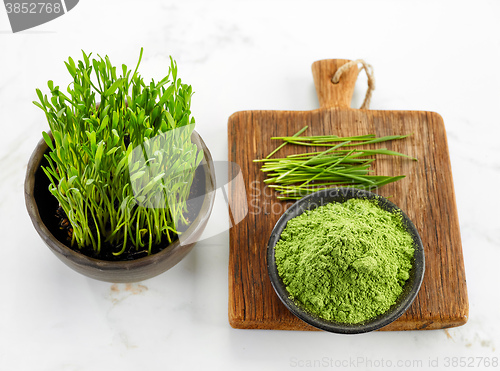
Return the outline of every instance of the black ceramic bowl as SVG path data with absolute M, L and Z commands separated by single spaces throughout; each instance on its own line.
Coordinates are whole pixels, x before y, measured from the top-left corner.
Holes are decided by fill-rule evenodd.
M 415 298 L 420 288 L 424 275 L 425 261 L 422 243 L 416 228 L 406 214 L 390 201 L 374 193 L 353 188 L 334 188 L 316 192 L 301 199 L 291 206 L 278 221 L 273 230 L 268 243 L 267 258 L 268 271 L 271 282 L 279 298 L 293 314 L 305 322 L 319 329 L 335 333 L 348 334 L 364 333 L 381 328 L 396 320 L 407 310 Z M 390 212 L 400 211 L 403 218 L 403 223 L 407 231 L 412 235 L 415 249 L 413 265 L 410 271 L 410 278 L 406 281 L 403 291 L 395 303 L 385 313 L 364 322 L 356 324 L 349 324 L 325 320 L 306 311 L 301 304 L 291 298 L 277 270 L 275 259 L 275 247 L 288 221 L 308 210 L 333 202 L 344 202 L 350 198 L 376 199 L 381 208 Z

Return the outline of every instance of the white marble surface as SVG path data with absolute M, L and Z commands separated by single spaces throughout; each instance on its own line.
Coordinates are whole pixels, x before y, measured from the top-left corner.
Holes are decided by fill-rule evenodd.
M 439 369 L 445 369 L 447 357 L 498 357 L 500 353 L 500 324 L 499 320 L 500 198 L 496 189 L 500 183 L 500 124 L 498 116 L 500 75 L 500 3 L 495 1 L 455 2 L 423 1 L 155 1 L 81 0 L 77 7 L 63 17 L 29 31 L 11 34 L 5 11 L 0 7 L 0 156 L 2 176 L 0 183 L 0 243 L 2 262 L 0 273 L 0 370 L 221 370 L 311 368 L 331 368 L 344 361 L 342 369 L 382 369 L 388 362 L 407 361 L 410 369 Z M 194 86 L 193 110 L 201 133 L 217 161 L 227 159 L 227 117 L 235 111 L 247 109 L 313 109 L 318 107 L 309 66 L 313 61 L 326 58 L 363 58 L 374 66 L 377 85 L 371 107 L 377 109 L 430 110 L 442 114 L 447 130 L 460 220 L 470 302 L 470 320 L 466 326 L 447 330 L 341 336 L 327 333 L 233 330 L 227 321 L 227 299 L 228 231 L 200 243 L 180 265 L 158 277 L 130 286 L 97 282 L 73 272 L 48 251 L 32 226 L 24 207 L 23 184 L 27 160 L 46 125 L 41 112 L 33 104 L 36 86 L 43 88 L 49 78 L 63 85 L 70 83 L 63 62 L 68 56 L 79 57 L 81 49 L 111 56 L 112 62 L 134 65 L 141 45 L 146 49 L 141 70 L 146 78 L 164 75 L 170 53 L 177 59 L 181 77 Z M 360 106 L 367 83 L 363 75 L 358 84 L 352 106 Z M 211 228 L 223 228 L 226 222 L 221 215 L 211 220 Z M 491 367 L 478 367 L 479 358 L 473 358 L 475 369 Z

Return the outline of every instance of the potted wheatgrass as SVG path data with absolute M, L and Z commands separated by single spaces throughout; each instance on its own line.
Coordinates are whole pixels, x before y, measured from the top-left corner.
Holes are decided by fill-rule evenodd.
M 38 233 L 53 252 L 70 267 L 90 277 L 113 282 L 132 282 L 152 277 L 172 267 L 190 251 L 201 234 L 208 220 L 214 200 L 214 171 L 211 156 L 201 137 L 194 130 L 195 121 L 191 114 L 192 86 L 183 83 L 177 74 L 177 64 L 171 57 L 168 75 L 157 81 L 145 82 L 138 72 L 142 56 L 142 50 L 134 72 L 123 65 L 118 69 L 112 65 L 108 56 L 95 58 L 83 53 L 83 59 L 76 62 L 70 57 L 65 64 L 73 80 L 65 92 L 49 80 L 50 98 L 37 89 L 38 101 L 33 103 L 45 113 L 50 130 L 44 133 L 29 162 L 25 185 L 26 204 L 31 218 Z

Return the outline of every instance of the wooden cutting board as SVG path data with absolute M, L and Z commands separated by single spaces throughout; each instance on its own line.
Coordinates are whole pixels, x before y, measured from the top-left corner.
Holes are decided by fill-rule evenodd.
M 398 141 L 382 143 L 383 147 L 418 158 L 418 162 L 403 158 L 378 156 L 373 167 L 376 175 L 407 175 L 403 180 L 382 187 L 376 193 L 386 197 L 406 212 L 417 228 L 423 241 L 426 259 L 425 276 L 417 298 L 404 315 L 382 330 L 440 329 L 466 324 L 468 317 L 468 298 L 458 218 L 445 128 L 441 116 L 434 112 L 414 111 L 386 111 L 351 109 L 350 104 L 358 72 L 357 66 L 342 74 L 339 84 L 332 84 L 331 79 L 338 68 L 349 60 L 323 60 L 314 63 L 312 67 L 320 108 L 312 111 L 238 111 L 230 117 L 228 123 L 229 161 L 236 163 L 241 169 L 244 187 L 229 183 L 228 195 L 233 221 L 244 219 L 230 229 L 229 283 L 229 322 L 233 328 L 262 329 L 315 330 L 290 313 L 280 301 L 272 288 L 267 272 L 266 253 L 267 243 L 273 227 L 279 218 L 291 203 L 277 200 L 274 192 L 262 183 L 266 176 L 259 170 L 261 165 L 251 160 L 263 158 L 279 145 L 280 141 L 270 141 L 271 136 L 291 136 L 303 127 L 309 125 L 306 135 L 321 135 L 332 134 L 342 136 L 373 134 L 380 136 L 414 133 L 409 137 Z M 305 151 L 298 146 L 286 145 L 274 158 Z M 235 167 L 230 167 L 229 180 L 236 176 Z

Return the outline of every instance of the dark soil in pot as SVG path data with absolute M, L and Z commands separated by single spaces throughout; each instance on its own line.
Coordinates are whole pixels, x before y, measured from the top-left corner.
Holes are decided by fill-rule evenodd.
M 34 197 L 37 204 L 40 216 L 42 220 L 48 229 L 56 239 L 74 251 L 85 255 L 92 258 L 108 261 L 128 261 L 137 259 L 148 256 L 147 246 L 137 251 L 134 245 L 129 241 L 126 250 L 118 256 L 113 255 L 111 251 L 119 251 L 121 247 L 104 244 L 101 247 L 101 252 L 98 256 L 91 246 L 79 248 L 76 244 L 72 246 L 68 237 L 71 235 L 71 226 L 65 216 L 56 199 L 48 189 L 50 182 L 46 175 L 39 167 L 35 175 Z M 184 232 L 197 217 L 201 209 L 203 204 L 206 185 L 205 167 L 202 162 L 196 170 L 189 197 L 187 204 L 188 211 L 184 216 L 189 224 L 183 224 L 178 227 L 179 232 Z M 170 245 L 168 238 L 164 236 L 161 243 L 152 246 L 152 254 L 158 253 L 166 248 Z M 39 165 L 43 166 L 47 166 L 48 162 L 44 157 Z M 172 242 L 177 240 L 179 236 L 173 236 Z M 50 151 L 48 148 L 46 154 Z

